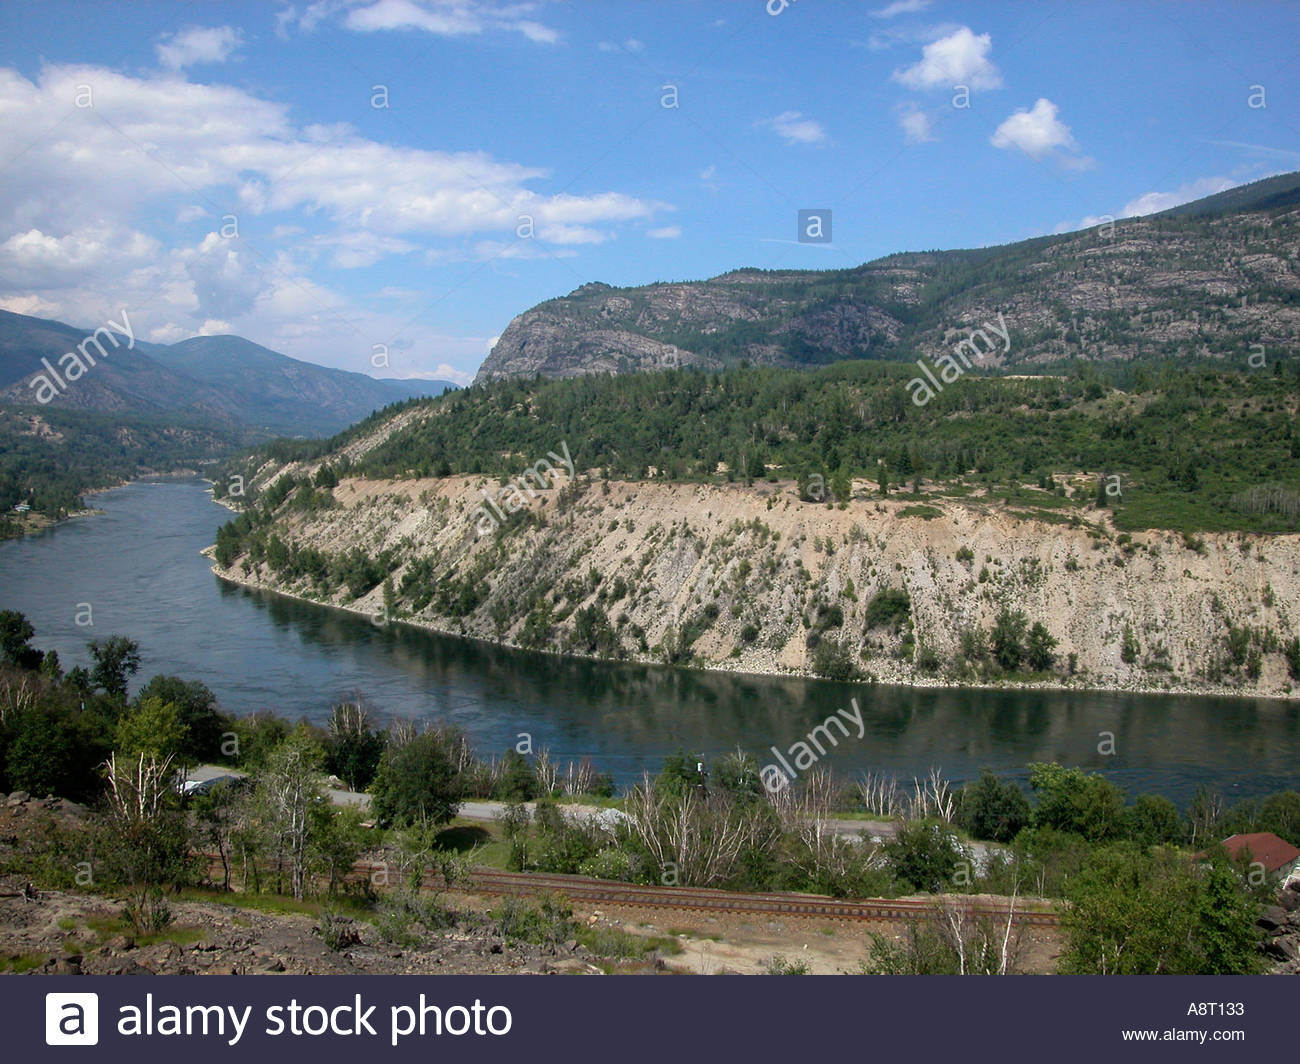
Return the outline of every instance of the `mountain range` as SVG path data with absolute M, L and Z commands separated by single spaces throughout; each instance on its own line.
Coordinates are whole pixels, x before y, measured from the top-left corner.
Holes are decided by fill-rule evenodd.
M 854 268 L 828 271 L 739 269 L 707 280 L 617 288 L 596 281 L 533 307 L 510 322 L 479 371 L 477 381 L 501 377 L 563 377 L 692 366 L 715 369 L 743 362 L 797 368 L 853 359 L 934 360 L 986 322 L 1004 320 L 1011 331 L 1010 347 L 989 360 L 989 367 L 1049 369 L 1075 360 L 1104 361 L 1191 356 L 1250 358 L 1258 344 L 1277 353 L 1300 338 L 1300 172 L 1268 178 L 1149 216 L 1118 221 L 1106 219 L 1086 230 L 979 249 L 893 254 Z
M 39 404 L 32 382 L 49 375 L 42 358 L 58 369 L 60 357 L 83 343 L 94 330 L 0 310 L 0 404 L 16 406 L 57 406 L 65 409 L 130 416 L 163 417 L 225 430 L 254 439 L 276 436 L 326 436 L 340 430 L 384 406 L 413 397 L 435 396 L 456 385 L 448 381 L 381 379 L 300 361 L 234 335 L 198 336 L 170 345 L 150 343 L 116 332 L 117 347 L 100 331 L 100 343 L 108 357 L 99 358 L 94 347 L 89 348 L 97 363 L 58 392 L 48 404 Z

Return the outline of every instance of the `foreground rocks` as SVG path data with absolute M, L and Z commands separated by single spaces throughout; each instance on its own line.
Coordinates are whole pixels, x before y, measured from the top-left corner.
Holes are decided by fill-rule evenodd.
M 581 973 L 595 971 L 584 948 L 573 941 L 551 948 L 506 944 L 490 920 L 470 912 L 465 927 L 453 928 L 407 948 L 384 943 L 371 925 L 357 920 L 354 939 L 336 952 L 323 942 L 317 917 L 293 913 L 269 913 L 213 902 L 172 902 L 173 923 L 159 936 L 136 937 L 122 915 L 122 904 L 102 897 L 73 891 L 31 891 L 19 877 L 0 877 L 0 970 L 38 974 L 139 975 L 352 974 L 512 974 Z
M 1300 974 L 1300 881 L 1295 881 L 1288 887 L 1278 892 L 1277 904 L 1265 908 L 1257 924 L 1267 935 L 1262 947 L 1265 954 L 1273 964 L 1272 970 L 1273 974 Z

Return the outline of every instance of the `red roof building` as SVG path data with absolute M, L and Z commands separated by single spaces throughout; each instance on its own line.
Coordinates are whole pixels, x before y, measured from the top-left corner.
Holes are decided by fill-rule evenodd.
M 1271 873 L 1292 870 L 1300 860 L 1300 850 L 1275 834 L 1266 832 L 1259 833 L 1237 834 L 1225 839 L 1222 844 L 1230 856 L 1235 859 L 1248 850 L 1252 860 L 1259 862 Z

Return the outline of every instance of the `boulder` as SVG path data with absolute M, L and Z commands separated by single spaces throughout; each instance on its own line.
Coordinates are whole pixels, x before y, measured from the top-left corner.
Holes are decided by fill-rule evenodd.
M 1274 931 L 1282 928 L 1286 925 L 1288 914 L 1282 907 L 1274 906 L 1266 906 L 1256 922 L 1257 926 L 1267 931 Z
M 1264 952 L 1282 962 L 1291 962 L 1300 960 L 1300 939 L 1295 936 L 1285 936 L 1271 939 L 1264 947 Z
M 26 803 L 30 800 L 30 793 L 23 791 L 16 791 L 9 795 L 6 804 L 10 807 L 20 806 Z

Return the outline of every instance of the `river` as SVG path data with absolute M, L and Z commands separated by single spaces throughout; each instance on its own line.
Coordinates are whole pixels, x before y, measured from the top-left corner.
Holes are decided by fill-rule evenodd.
M 860 705 L 865 734 L 859 741 L 855 724 L 823 762 L 850 776 L 868 768 L 908 779 L 938 765 L 952 780 L 969 779 L 985 767 L 1023 779 L 1030 761 L 1057 760 L 1102 772 L 1134 792 L 1161 792 L 1183 805 L 1202 782 L 1217 786 L 1230 801 L 1300 785 L 1300 703 L 1272 700 L 1085 692 L 910 689 L 564 660 L 424 632 L 401 625 L 381 627 L 347 613 L 233 586 L 216 579 L 200 552 L 231 513 L 212 501 L 202 481 L 141 481 L 92 497 L 104 514 L 69 521 L 23 540 L 0 543 L 0 607 L 23 611 L 36 628 L 35 646 L 57 649 L 65 668 L 88 662 L 87 640 L 122 633 L 139 641 L 144 662 L 138 680 L 163 672 L 207 683 L 226 709 L 240 713 L 268 709 L 288 718 L 324 721 L 335 698 L 359 690 L 385 715 L 444 719 L 465 728 L 481 755 L 504 752 L 524 732 L 561 761 L 587 756 L 625 785 L 679 748 L 712 757 L 742 745 L 768 763 L 829 716 Z M 1109 743 L 1101 733 L 1113 733 L 1113 755 L 1098 752 Z

